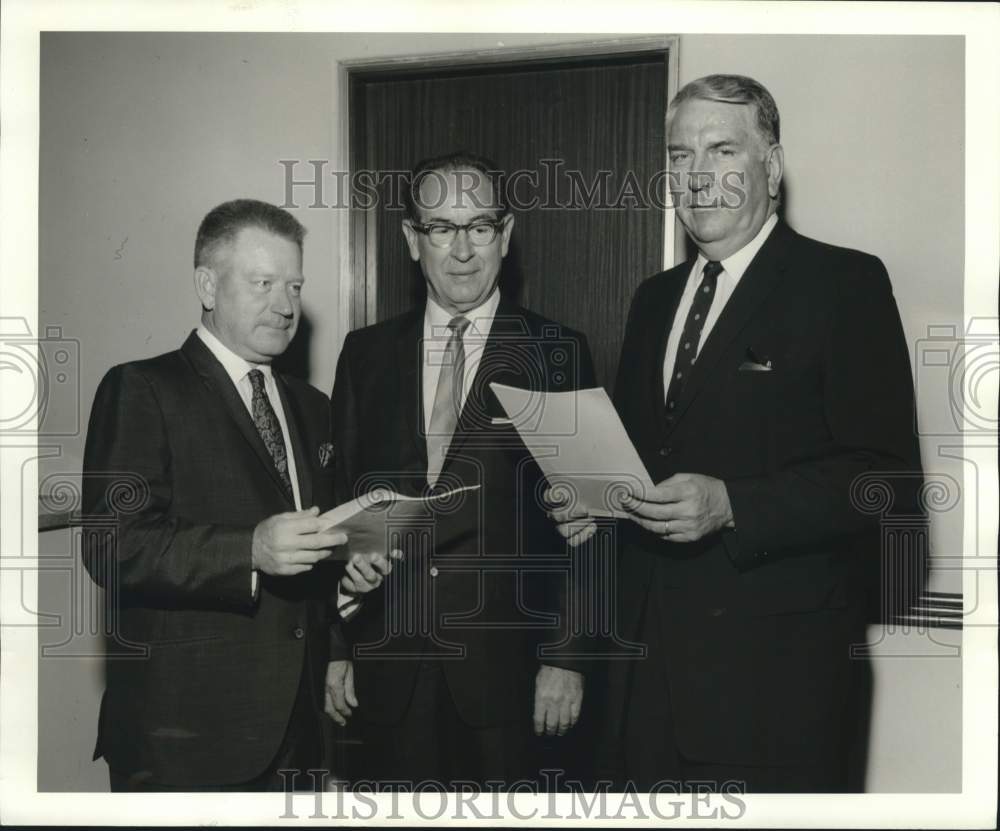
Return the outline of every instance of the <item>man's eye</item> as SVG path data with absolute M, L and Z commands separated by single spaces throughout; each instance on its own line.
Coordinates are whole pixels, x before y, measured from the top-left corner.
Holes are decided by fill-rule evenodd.
M 669 153 L 669 157 L 671 164 L 676 165 L 682 164 L 688 160 L 689 154 L 677 152 L 679 153 Z
M 439 236 L 445 236 L 449 235 L 455 231 L 454 226 L 442 224 L 428 225 L 428 234 Z
M 293 294 L 297 296 L 301 295 L 302 289 L 302 284 L 291 284 L 289 288 Z
M 259 289 L 265 290 L 269 289 L 271 285 L 271 280 L 259 280 L 254 283 Z

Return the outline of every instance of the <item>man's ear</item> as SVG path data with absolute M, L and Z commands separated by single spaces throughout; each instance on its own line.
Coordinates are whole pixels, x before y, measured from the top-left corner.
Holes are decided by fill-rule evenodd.
M 775 144 L 770 148 L 766 162 L 768 177 L 768 190 L 771 198 L 775 198 L 779 195 L 780 185 L 783 174 L 783 147 L 779 144 Z
M 501 256 L 504 257 L 507 255 L 510 241 L 514 224 L 514 218 L 513 214 L 509 213 L 502 218 L 503 226 L 500 233 L 501 243 Z
M 194 279 L 195 289 L 204 310 L 210 311 L 214 309 L 218 279 L 218 275 L 213 268 L 206 266 L 199 266 L 194 273 Z
M 409 219 L 402 220 L 402 230 L 405 237 L 412 261 L 418 262 L 420 258 L 420 254 L 418 242 L 419 233 L 413 227 L 413 222 Z

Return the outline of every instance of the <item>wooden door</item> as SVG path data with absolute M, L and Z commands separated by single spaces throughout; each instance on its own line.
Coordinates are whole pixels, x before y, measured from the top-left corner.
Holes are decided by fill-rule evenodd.
M 524 171 L 514 192 L 523 206 L 516 209 L 512 246 L 501 275 L 501 290 L 532 310 L 584 332 L 589 339 L 600 384 L 612 386 L 629 302 L 639 281 L 663 268 L 665 223 L 662 172 L 658 197 L 654 184 L 665 165 L 665 116 L 668 93 L 666 49 L 635 53 L 502 64 L 397 70 L 354 70 L 350 75 L 352 172 L 368 171 L 368 184 L 381 178 L 378 206 L 352 214 L 352 251 L 354 290 L 353 327 L 379 321 L 423 303 L 425 294 L 419 267 L 409 259 L 399 225 L 403 216 L 392 171 L 410 170 L 419 159 L 464 148 L 488 156 L 507 172 Z

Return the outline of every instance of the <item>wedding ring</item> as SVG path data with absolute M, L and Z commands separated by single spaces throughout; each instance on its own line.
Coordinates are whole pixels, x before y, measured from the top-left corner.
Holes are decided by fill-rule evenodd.
M 664 520 L 664 526 L 663 535 L 669 535 L 669 525 L 670 525 L 669 521 Z

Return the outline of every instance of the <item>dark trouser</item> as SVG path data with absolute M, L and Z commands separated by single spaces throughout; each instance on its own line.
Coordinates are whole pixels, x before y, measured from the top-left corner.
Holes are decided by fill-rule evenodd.
M 469 726 L 461 718 L 452 699 L 440 662 L 422 661 L 419 668 L 411 701 L 401 723 L 383 725 L 361 720 L 360 729 L 362 743 L 353 754 L 351 782 L 356 786 L 363 782 L 381 782 L 400 789 L 413 789 L 423 782 L 434 782 L 449 790 L 468 782 L 488 789 L 490 781 L 510 783 L 525 779 L 536 779 L 539 772 L 531 770 L 532 755 L 536 746 L 530 713 L 526 712 L 523 719 L 511 724 L 479 728 Z
M 110 770 L 110 790 L 114 792 L 279 792 L 288 790 L 311 791 L 323 788 L 322 774 L 316 773 L 315 780 L 305 771 L 321 768 L 323 764 L 322 728 L 310 685 L 309 659 L 306 655 L 295 700 L 284 737 L 275 756 L 265 770 L 249 781 L 207 785 L 173 785 L 155 781 L 143 774 L 131 774 Z M 279 774 L 283 770 L 300 772 L 296 775 L 291 773 Z
M 627 700 L 624 743 L 624 782 L 617 783 L 619 788 L 629 783 L 640 792 L 647 792 L 661 782 L 680 782 L 684 790 L 703 790 L 717 792 L 726 790 L 765 793 L 828 793 L 849 791 L 845 759 L 836 758 L 804 764 L 774 766 L 733 764 L 721 761 L 689 759 L 679 752 L 675 739 L 669 680 L 669 671 L 663 639 L 663 627 L 655 591 L 650 591 L 642 630 L 648 646 L 646 659 L 634 661 Z M 747 712 L 747 718 L 753 718 L 755 714 Z

